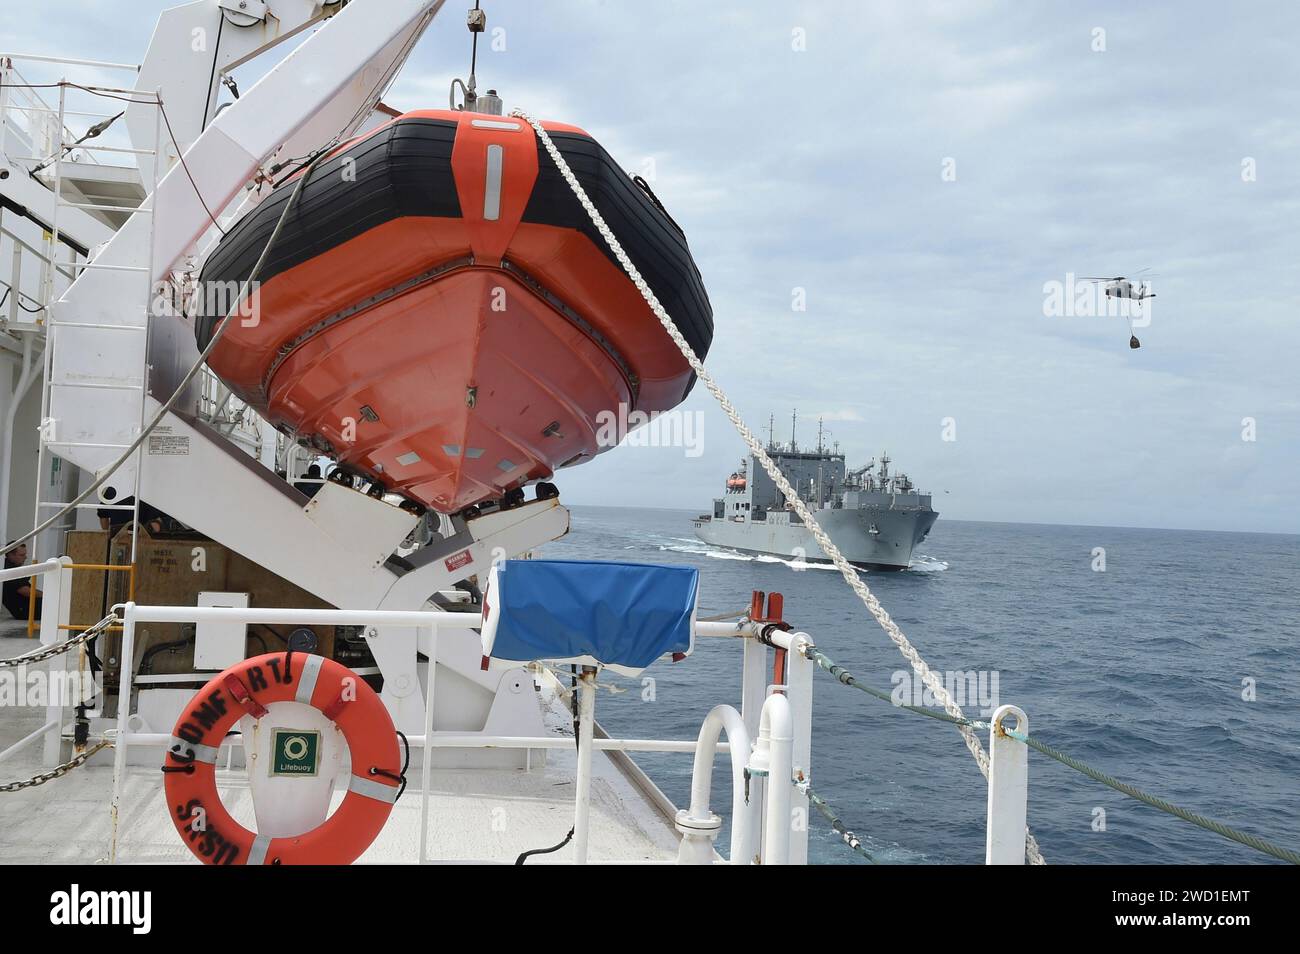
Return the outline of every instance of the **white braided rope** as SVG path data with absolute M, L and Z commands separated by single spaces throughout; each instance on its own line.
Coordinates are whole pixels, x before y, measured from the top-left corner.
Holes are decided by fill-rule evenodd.
M 926 686 L 948 714 L 956 718 L 966 717 L 940 679 L 931 669 L 823 529 L 782 472 L 777 467 L 678 329 L 597 209 L 540 122 L 521 109 L 515 109 L 510 114 L 529 123 L 574 194 L 636 288 L 697 376 L 717 401 L 750 450 L 802 519 L 819 545 Z M 987 779 L 989 771 L 988 756 L 974 731 L 969 726 L 959 725 L 959 729 L 983 776 Z M 1026 855 L 1031 864 L 1045 864 L 1034 837 L 1027 830 Z

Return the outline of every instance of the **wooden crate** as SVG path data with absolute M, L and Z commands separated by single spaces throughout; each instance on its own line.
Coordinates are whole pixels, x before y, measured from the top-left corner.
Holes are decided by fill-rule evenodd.
M 106 615 L 107 580 L 108 572 L 100 570 L 75 570 L 72 574 L 69 622 L 75 626 L 87 627 L 99 621 Z M 65 551 L 75 564 L 87 564 L 102 565 L 108 562 L 109 538 L 107 531 L 99 530 L 74 530 L 67 533 Z
M 142 528 L 138 538 L 134 601 L 140 604 L 196 606 L 201 591 L 249 593 L 251 607 L 332 608 L 328 603 L 222 545 L 202 537 L 166 535 L 155 538 Z M 137 626 L 134 653 L 137 667 L 145 663 L 147 675 L 160 675 L 193 671 L 193 624 L 151 623 Z M 262 651 L 281 652 L 292 626 L 253 626 L 249 627 L 250 636 L 245 647 L 248 656 Z M 110 685 L 118 679 L 119 633 L 103 639 L 101 657 Z M 130 561 L 131 536 L 129 528 L 121 530 L 108 546 L 108 562 L 120 566 Z M 126 573 L 111 573 L 107 582 L 108 606 L 127 601 L 129 580 Z M 312 627 L 318 637 L 317 653 L 331 658 L 334 651 L 334 627 Z

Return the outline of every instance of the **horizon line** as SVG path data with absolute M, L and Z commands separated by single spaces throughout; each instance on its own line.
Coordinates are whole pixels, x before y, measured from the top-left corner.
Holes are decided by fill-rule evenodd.
M 1207 528 L 1139 526 L 1115 524 L 1054 523 L 1038 521 L 988 520 L 945 518 L 945 523 L 978 523 L 1020 526 L 1057 527 L 1085 529 L 1104 529 L 1147 530 L 1163 532 L 1232 533 L 1256 535 L 1281 536 L 1300 536 L 1300 530 L 1289 531 L 1283 530 L 1230 530 Z M 573 503 L 564 505 L 570 507 L 587 507 L 595 509 L 614 509 L 647 510 L 677 513 L 694 513 L 692 508 Z

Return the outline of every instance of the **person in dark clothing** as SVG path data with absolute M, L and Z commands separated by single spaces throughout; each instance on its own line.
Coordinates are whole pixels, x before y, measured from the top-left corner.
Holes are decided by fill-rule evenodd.
M 7 580 L 3 583 L 2 605 L 15 619 L 28 620 L 31 608 L 32 588 L 30 578 L 22 577 L 17 579 Z M 26 544 L 22 544 L 5 554 L 4 569 L 11 569 L 26 564 L 28 551 Z M 42 594 L 38 590 L 35 595 L 35 616 L 38 620 L 41 614 Z
M 294 482 L 294 487 L 311 499 L 319 492 L 323 482 L 319 464 L 313 463 L 308 468 L 302 479 Z
M 113 507 L 103 507 L 96 511 L 100 521 L 101 529 L 109 531 L 110 537 L 115 536 L 120 529 L 130 523 L 132 512 L 128 510 L 120 510 Z M 157 534 L 161 532 L 166 521 L 171 519 L 156 507 L 142 501 L 139 507 L 139 516 L 141 525 L 147 527 L 151 533 Z M 115 506 L 129 507 L 134 505 L 135 498 L 131 496 L 115 502 Z

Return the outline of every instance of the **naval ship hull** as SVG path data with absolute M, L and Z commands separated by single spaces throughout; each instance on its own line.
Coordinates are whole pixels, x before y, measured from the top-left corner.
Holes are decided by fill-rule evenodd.
M 925 539 L 939 514 L 932 510 L 898 510 L 864 508 L 860 509 L 825 509 L 815 512 L 818 522 L 849 561 L 860 567 L 876 570 L 901 570 L 909 566 L 915 546 Z M 704 543 L 748 553 L 764 554 L 810 562 L 830 562 L 808 528 L 800 522 L 798 516 L 787 512 L 769 512 L 764 520 L 750 522 L 747 518 L 697 518 L 694 522 L 695 535 Z

